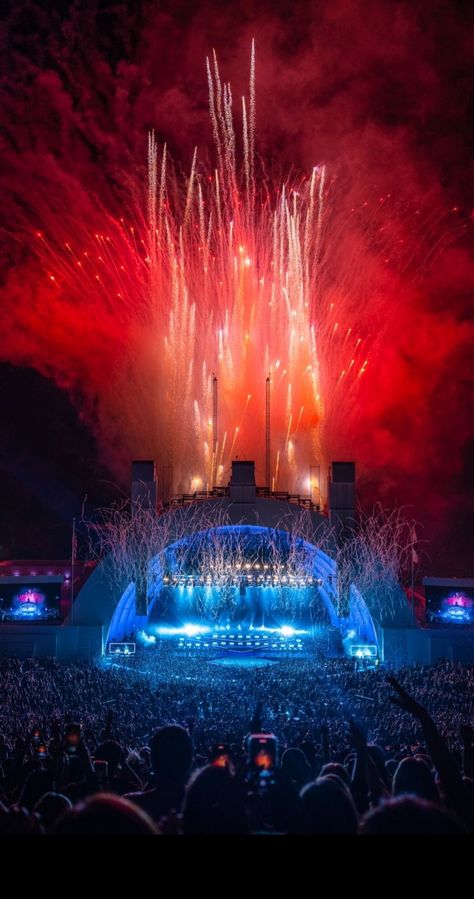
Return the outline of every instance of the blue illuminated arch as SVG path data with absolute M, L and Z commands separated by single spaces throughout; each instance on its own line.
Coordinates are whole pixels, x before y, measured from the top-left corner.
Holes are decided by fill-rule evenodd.
M 149 601 L 148 616 L 137 616 L 135 610 L 135 585 L 131 583 L 127 585 L 113 613 L 107 635 L 107 641 L 121 639 L 124 635 L 145 627 L 154 604 L 163 586 L 163 572 L 160 559 L 157 554 L 150 562 L 148 579 L 149 591 Z M 284 548 L 289 548 L 292 537 L 291 532 L 257 525 L 243 524 L 223 526 L 196 531 L 169 544 L 164 552 L 168 564 L 172 563 L 173 557 L 178 550 L 188 548 L 195 544 L 218 537 L 235 538 L 241 540 L 242 536 L 252 542 L 261 543 L 268 539 L 278 543 Z M 332 626 L 336 627 L 340 624 L 334 603 L 337 595 L 337 571 L 335 561 L 318 547 L 302 538 L 296 538 L 296 547 L 306 554 L 308 563 L 308 574 L 323 582 L 317 589 Z

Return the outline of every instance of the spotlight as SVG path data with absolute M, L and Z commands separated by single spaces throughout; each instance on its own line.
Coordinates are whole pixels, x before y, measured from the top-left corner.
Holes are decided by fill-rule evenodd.
M 189 637 L 198 635 L 208 631 L 208 628 L 203 626 L 190 623 L 183 625 L 182 631 L 185 635 Z

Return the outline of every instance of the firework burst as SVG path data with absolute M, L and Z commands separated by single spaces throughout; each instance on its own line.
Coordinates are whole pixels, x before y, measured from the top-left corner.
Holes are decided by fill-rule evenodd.
M 205 171 L 195 150 L 188 177 L 177 176 L 167 151 L 150 133 L 148 144 L 148 193 L 133 186 L 130 203 L 121 218 L 114 217 L 91 195 L 76 213 L 73 177 L 62 199 L 38 196 L 42 224 L 35 234 L 34 248 L 43 270 L 42 306 L 35 306 L 36 320 L 48 314 L 52 324 L 47 348 L 38 349 L 34 324 L 29 326 L 30 342 L 26 351 L 46 373 L 95 401 L 100 435 L 106 445 L 118 445 L 120 458 L 149 457 L 173 470 L 172 490 L 191 493 L 226 483 L 232 458 L 255 458 L 259 483 L 265 482 L 265 383 L 270 378 L 271 436 L 271 489 L 318 494 L 321 481 L 308 485 L 310 465 L 324 473 L 331 456 L 349 451 L 352 428 L 368 371 L 373 367 L 404 277 L 406 285 L 419 271 L 429 250 L 450 232 L 412 210 L 398 209 L 390 194 L 375 198 L 348 212 L 344 204 L 338 207 L 336 183 L 321 163 L 310 172 L 277 185 L 269 183 L 256 152 L 255 48 L 252 44 L 249 96 L 240 103 L 241 132 L 236 132 L 231 85 L 222 82 L 215 53 L 207 62 L 210 119 L 216 151 L 216 169 Z

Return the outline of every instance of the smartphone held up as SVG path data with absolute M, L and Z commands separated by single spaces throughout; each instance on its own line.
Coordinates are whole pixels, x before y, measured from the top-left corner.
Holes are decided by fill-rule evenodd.
M 64 745 L 65 751 L 68 755 L 73 756 L 77 753 L 81 737 L 81 725 L 76 723 L 68 723 L 65 728 Z
M 247 742 L 247 764 L 248 780 L 260 789 L 264 789 L 275 782 L 275 772 L 277 765 L 278 744 L 275 736 L 270 733 L 256 733 L 249 736 Z

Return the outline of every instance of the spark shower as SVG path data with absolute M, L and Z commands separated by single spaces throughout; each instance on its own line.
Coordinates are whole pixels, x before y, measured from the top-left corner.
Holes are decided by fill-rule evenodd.
M 310 470 L 324 473 L 331 459 L 351 452 L 352 431 L 364 399 L 366 371 L 374 370 L 371 390 L 375 387 L 377 358 L 390 329 L 401 290 L 414 283 L 426 257 L 454 233 L 455 228 L 396 202 L 391 194 L 373 197 L 350 211 L 338 199 L 338 179 L 320 162 L 311 171 L 276 182 L 258 153 L 255 44 L 251 48 L 249 95 L 235 104 L 230 85 L 222 81 L 215 52 L 207 62 L 210 121 L 215 149 L 215 168 L 206 171 L 196 149 L 186 175 L 178 173 L 165 145 L 159 145 L 153 132 L 148 137 L 148 185 L 140 184 L 123 172 L 131 200 L 118 219 L 92 193 L 80 203 L 44 201 L 32 245 L 42 268 L 42 316 L 51 315 L 51 340 L 38 367 L 94 400 L 99 441 L 117 449 L 121 458 L 154 458 L 171 472 L 173 492 L 192 492 L 227 483 L 231 459 L 255 458 L 258 484 L 265 481 L 265 388 L 269 378 L 271 417 L 270 488 L 318 496 L 319 482 L 310 484 Z M 71 364 L 71 357 L 80 357 L 79 375 Z M 215 411 L 215 384 L 218 397 L 216 430 Z

